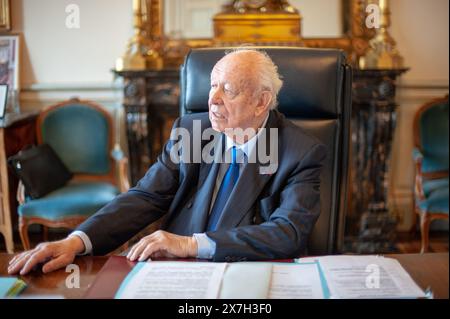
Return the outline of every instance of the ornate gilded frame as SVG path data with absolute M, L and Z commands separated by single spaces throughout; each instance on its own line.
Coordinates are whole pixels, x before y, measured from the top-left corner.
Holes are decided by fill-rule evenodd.
M 11 26 L 10 7 L 10 0 L 0 0 L 0 32 L 10 31 L 11 30 Z
M 305 47 L 320 48 L 339 48 L 344 50 L 348 53 L 350 62 L 356 63 L 359 57 L 365 53 L 369 45 L 368 43 L 373 35 L 373 31 L 365 27 L 365 10 L 368 0 L 343 0 L 344 21 L 346 32 L 342 37 L 332 38 L 302 38 Z M 150 37 L 153 41 L 164 41 L 163 46 L 176 46 L 175 40 L 169 38 L 165 38 L 163 24 L 163 10 L 164 0 L 147 0 L 149 9 L 147 13 L 147 21 L 150 21 L 148 33 Z M 190 48 L 210 47 L 214 45 L 213 39 L 186 39 L 185 44 Z

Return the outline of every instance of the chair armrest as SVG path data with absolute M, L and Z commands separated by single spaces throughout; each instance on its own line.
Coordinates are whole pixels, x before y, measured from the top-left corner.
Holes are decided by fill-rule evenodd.
M 424 192 L 423 189 L 423 182 L 422 167 L 423 155 L 421 151 L 417 148 L 414 148 L 412 154 L 415 164 L 416 169 L 415 182 L 415 194 L 416 198 L 420 200 L 424 200 L 425 198 Z
M 130 187 L 130 183 L 128 177 L 128 161 L 127 157 L 125 157 L 119 145 L 116 145 L 111 153 L 111 158 L 115 161 L 117 170 L 117 177 L 118 181 L 117 182 L 119 189 L 120 193 L 127 192 Z
M 118 168 L 118 173 L 119 189 L 121 193 L 126 192 L 127 192 L 130 187 L 130 183 L 128 177 L 128 160 L 125 156 L 120 159 L 116 160 L 116 161 Z
M 421 151 L 417 148 L 413 148 L 412 154 L 414 162 L 416 162 L 416 163 L 420 161 L 421 163 L 423 159 L 423 155 Z
M 16 198 L 20 205 L 24 204 L 25 202 L 25 188 L 23 183 L 21 182 L 23 181 L 19 181 Z

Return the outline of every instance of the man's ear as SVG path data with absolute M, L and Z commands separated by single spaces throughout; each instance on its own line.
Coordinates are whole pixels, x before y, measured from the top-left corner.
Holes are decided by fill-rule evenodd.
M 268 111 L 268 109 L 273 97 L 271 92 L 269 91 L 262 91 L 260 95 L 259 96 L 259 102 L 257 106 L 256 105 L 255 116 L 259 116 L 264 113 Z

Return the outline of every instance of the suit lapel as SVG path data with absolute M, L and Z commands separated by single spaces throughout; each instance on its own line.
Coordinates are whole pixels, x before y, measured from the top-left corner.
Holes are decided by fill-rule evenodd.
M 265 165 L 263 165 L 257 161 L 256 163 L 250 163 L 246 164 L 232 193 L 224 209 L 218 222 L 218 229 L 228 229 L 237 226 L 248 211 L 251 208 L 259 194 L 275 172 L 264 170 Z M 261 140 L 266 142 L 266 150 L 269 150 L 271 137 L 270 135 L 271 131 L 270 128 L 277 128 L 278 124 L 278 111 L 271 111 L 267 123 L 266 127 L 259 137 Z M 278 157 L 280 144 L 277 139 L 276 144 L 277 150 L 276 154 L 270 153 L 270 163 L 278 163 Z M 277 158 L 271 157 L 276 156 Z

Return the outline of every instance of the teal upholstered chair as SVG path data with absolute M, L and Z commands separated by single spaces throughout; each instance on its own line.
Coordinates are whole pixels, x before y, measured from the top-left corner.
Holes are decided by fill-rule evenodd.
M 421 252 L 427 252 L 429 248 L 429 227 L 432 220 L 437 219 L 448 219 L 449 213 L 449 177 L 448 173 L 449 167 L 449 108 L 448 95 L 447 97 L 434 100 L 424 105 L 417 111 L 414 122 L 414 135 L 415 147 L 413 152 L 413 156 L 416 166 L 415 193 L 415 206 L 416 212 L 420 217 L 420 223 L 422 242 Z
M 100 106 L 91 102 L 73 99 L 62 103 L 45 108 L 38 117 L 36 125 L 38 144 L 47 143 L 52 147 L 67 167 L 74 175 L 71 181 L 63 187 L 54 191 L 39 199 L 27 199 L 24 194 L 23 184 L 19 186 L 18 199 L 20 204 L 18 209 L 19 219 L 19 229 L 22 242 L 25 249 L 30 249 L 28 234 L 28 225 L 33 224 L 40 224 L 44 226 L 44 240 L 46 240 L 47 227 L 62 227 L 72 229 L 114 198 L 119 193 L 127 190 L 129 186 L 127 176 L 127 160 L 122 156 L 113 156 L 113 126 L 112 116 Z

